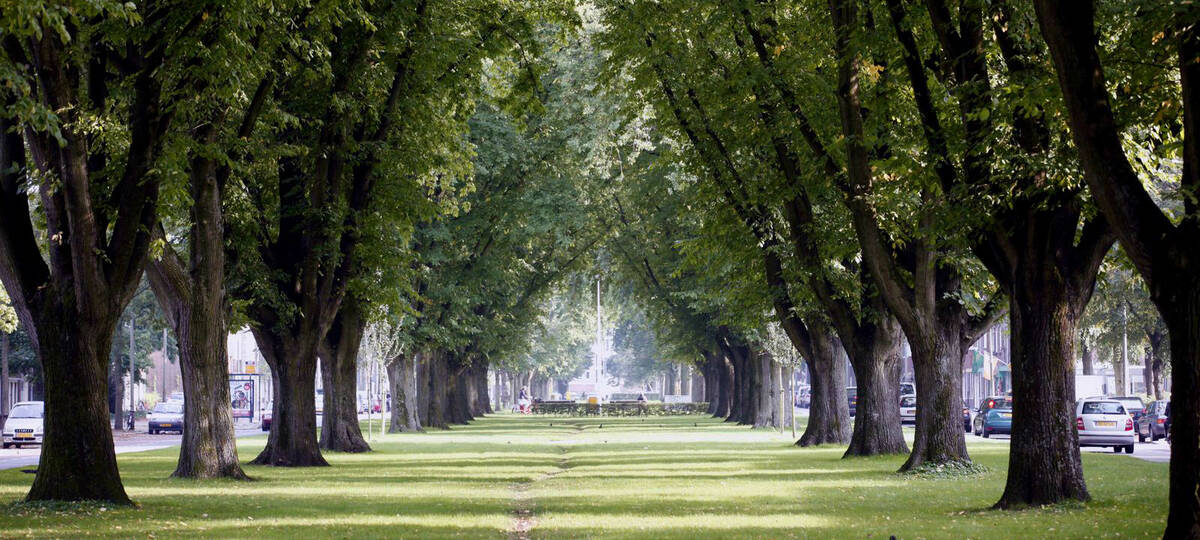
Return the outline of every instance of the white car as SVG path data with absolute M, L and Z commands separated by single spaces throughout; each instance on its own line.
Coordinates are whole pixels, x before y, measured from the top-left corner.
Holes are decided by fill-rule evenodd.
M 44 403 L 39 401 L 16 402 L 3 426 L 3 448 L 19 447 L 23 444 L 42 444 L 43 440 L 44 418 Z
M 1129 454 L 1133 454 L 1136 434 L 1132 419 L 1121 402 L 1109 399 L 1084 399 L 1076 403 L 1076 429 L 1081 447 L 1089 446 L 1112 447 L 1114 452 L 1124 451 Z
M 148 433 L 155 434 L 166 431 L 174 431 L 183 432 L 184 420 L 184 402 L 176 401 L 168 401 L 157 404 L 150 413 L 147 418 L 148 422 Z
M 900 399 L 900 419 L 902 424 L 907 423 L 915 423 L 917 406 L 916 395 L 908 394 L 910 395 L 902 395 Z

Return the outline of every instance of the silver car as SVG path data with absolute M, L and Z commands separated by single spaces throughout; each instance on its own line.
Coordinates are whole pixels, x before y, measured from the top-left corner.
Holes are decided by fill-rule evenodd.
M 43 440 L 44 402 L 38 401 L 16 402 L 3 426 L 3 448 L 19 447 L 23 444 L 42 444 Z
M 900 399 L 900 419 L 902 424 L 907 423 L 915 423 L 916 418 L 917 402 L 915 395 L 902 395 Z
M 1114 452 L 1124 451 L 1129 454 L 1133 453 L 1136 434 L 1132 419 L 1121 402 L 1107 399 L 1085 399 L 1076 403 L 1076 428 L 1081 448 L 1087 446 L 1112 447 Z

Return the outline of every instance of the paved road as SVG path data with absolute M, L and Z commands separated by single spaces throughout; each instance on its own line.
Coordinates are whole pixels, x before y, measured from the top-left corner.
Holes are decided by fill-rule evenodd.
M 1121 453 L 1126 456 L 1152 462 L 1165 463 L 1170 462 L 1170 447 L 1164 439 L 1156 442 L 1135 443 L 1135 451 L 1132 455 Z M 986 439 L 971 434 L 967 434 L 968 441 L 993 443 L 998 444 L 1009 444 L 1010 437 L 1006 435 L 994 435 Z M 1096 453 L 1113 453 L 1110 447 L 1085 447 L 1080 451 Z
M 1135 443 L 1135 451 L 1132 455 L 1121 453 L 1127 456 L 1157 463 L 1168 463 L 1170 459 L 1170 447 L 1165 439 L 1155 442 Z M 968 432 L 966 436 L 968 441 L 986 443 L 1009 444 L 1010 437 L 1006 435 L 994 435 L 986 439 Z M 1112 448 L 1096 447 L 1081 448 L 1082 452 L 1105 453 L 1112 453 Z M 796 417 L 807 417 L 809 412 L 807 408 L 796 408 Z M 908 426 L 907 433 L 911 438 L 911 426 Z
M 148 435 L 146 423 L 138 423 L 134 432 L 120 431 L 114 431 L 114 446 L 117 454 L 146 451 L 177 446 L 181 443 L 181 435 L 177 433 Z M 19 468 L 36 468 L 40 454 L 40 446 L 27 446 L 20 448 L 0 449 L 0 470 Z M 236 437 L 243 437 L 263 434 L 257 424 L 243 424 L 237 424 Z

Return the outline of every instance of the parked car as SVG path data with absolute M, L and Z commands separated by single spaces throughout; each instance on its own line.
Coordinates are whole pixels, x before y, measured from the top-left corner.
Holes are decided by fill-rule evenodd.
M 1107 398 L 1120 402 L 1124 407 L 1136 425 L 1137 422 L 1144 412 L 1145 410 L 1145 405 L 1141 398 L 1136 396 L 1115 396 Z
M 1080 446 L 1111 446 L 1116 453 L 1123 450 L 1130 455 L 1134 452 L 1134 422 L 1121 402 L 1114 399 L 1084 399 L 1076 403 L 1076 427 Z
M 1152 401 L 1144 412 L 1135 422 L 1135 428 L 1139 442 L 1156 441 L 1166 437 L 1169 424 L 1170 404 L 1168 400 Z
M 987 437 L 995 433 L 1006 433 L 1011 434 L 1012 398 L 1005 396 L 993 396 L 985 399 L 981 402 L 974 420 L 974 435 Z
M 900 419 L 902 424 L 907 423 L 915 423 L 917 406 L 916 397 L 915 395 L 902 395 L 900 399 Z
M 809 408 L 811 405 L 811 386 L 807 385 L 800 385 L 796 393 L 794 406 L 801 408 Z
M 150 434 L 155 434 L 166 431 L 176 431 L 182 433 L 184 424 L 184 403 L 180 401 L 168 401 L 157 404 L 150 413 L 147 418 L 148 422 L 148 430 Z
M 965 432 L 972 432 L 972 420 L 971 413 L 969 408 L 963 400 L 962 405 L 963 409 L 963 424 Z
M 915 395 L 915 383 L 900 383 L 900 396 L 909 395 Z
M 2 428 L 3 448 L 15 447 L 19 448 L 23 444 L 42 444 L 43 440 L 44 418 L 44 403 L 40 401 L 17 402 L 11 410 Z
M 847 387 L 846 391 L 849 409 L 849 413 L 851 417 L 855 416 L 856 411 L 857 399 L 857 387 Z

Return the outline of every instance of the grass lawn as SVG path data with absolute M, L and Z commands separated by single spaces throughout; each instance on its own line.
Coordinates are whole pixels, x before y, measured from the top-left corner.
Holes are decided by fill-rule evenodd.
M 841 447 L 798 449 L 778 433 L 748 430 L 703 417 L 574 419 L 498 415 L 451 431 L 387 436 L 373 443 L 376 452 L 361 455 L 327 454 L 332 468 L 288 469 L 248 466 L 255 483 L 168 480 L 178 451 L 172 449 L 118 456 L 127 491 L 141 507 L 117 508 L 87 505 L 56 508 L 9 504 L 0 513 L 0 537 L 156 536 L 253 537 L 502 537 L 531 524 L 531 537 L 727 537 L 908 538 L 1151 537 L 1161 535 L 1166 509 L 1167 467 L 1119 455 L 1083 454 L 1084 467 L 1093 500 L 1085 505 L 1067 505 L 1015 512 L 989 510 L 1003 489 L 1008 445 L 982 442 L 971 446 L 972 456 L 991 471 L 961 478 L 902 477 L 894 473 L 904 456 L 843 460 Z M 29 473 L 0 471 L 0 501 L 19 501 L 33 479 Z M 242 459 L 253 457 L 266 438 L 254 437 L 240 443 Z M 527 512 L 532 516 L 528 525 L 514 516 Z

